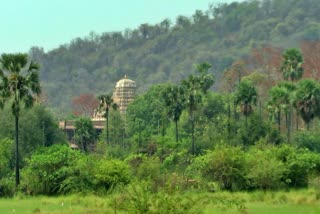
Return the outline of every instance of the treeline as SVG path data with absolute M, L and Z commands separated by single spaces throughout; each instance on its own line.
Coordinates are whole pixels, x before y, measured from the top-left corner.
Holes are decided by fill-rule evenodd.
M 280 48 L 297 47 L 301 41 L 314 41 L 320 39 L 319 28 L 319 5 L 317 0 L 302 1 L 298 0 L 256 0 L 223 4 L 211 5 L 206 12 L 198 10 L 190 17 L 180 16 L 174 21 L 166 19 L 157 24 L 153 25 L 146 23 L 142 24 L 136 29 L 127 29 L 122 32 L 111 32 L 99 34 L 91 33 L 85 38 L 78 38 L 53 50 L 46 52 L 40 47 L 31 48 L 30 53 L 41 65 L 41 71 L 40 75 L 43 88 L 43 96 L 51 106 L 64 115 L 71 113 L 71 99 L 82 94 L 101 94 L 112 90 L 116 82 L 126 74 L 131 78 L 136 81 L 140 92 L 145 91 L 153 84 L 165 82 L 171 82 L 176 83 L 191 74 L 193 64 L 206 61 L 214 66 L 210 72 L 216 74 L 216 78 L 220 79 L 220 74 L 236 60 L 240 58 L 245 58 L 249 55 L 251 50 L 267 45 L 271 45 Z
M 129 105 L 125 116 L 121 116 L 118 110 L 112 109 L 112 96 L 99 96 L 101 106 L 105 109 L 109 106 L 105 128 L 97 141 L 90 118 L 85 110 L 75 123 L 75 141 L 81 150 L 73 150 L 62 143 L 64 139 L 56 126 L 50 122 L 52 118 L 41 105 L 28 110 L 21 111 L 21 122 L 29 114 L 34 116 L 21 125 L 21 150 L 22 158 L 21 181 L 19 185 L 15 185 L 13 168 L 17 166 L 13 162 L 13 128 L 7 130 L 0 139 L 0 196 L 11 196 L 19 192 L 29 195 L 54 195 L 80 193 L 96 194 L 113 198 L 111 205 L 114 211 L 152 213 L 189 213 L 202 212 L 208 203 L 227 202 L 241 208 L 238 201 L 228 201 L 224 198 L 217 198 L 215 193 L 221 191 L 233 191 L 276 190 L 298 188 L 311 188 L 317 201 L 320 194 L 320 155 L 319 121 L 320 115 L 320 82 L 307 78 L 320 72 L 308 72 L 302 52 L 297 49 L 286 49 L 281 56 L 279 62 L 271 60 L 267 67 L 262 64 L 253 67 L 245 62 L 238 61 L 225 71 L 221 78 L 219 92 L 213 92 L 209 90 L 216 80 L 209 63 L 195 64 L 193 73 L 176 84 L 163 84 L 155 85 L 139 96 Z M 10 106 L 1 111 L 2 123 L 13 124 L 12 118 Z M 278 53 L 277 49 L 267 48 L 264 53 L 269 53 L 268 60 Z M 247 61 L 261 62 L 261 55 L 254 55 Z M 48 118 L 42 127 L 37 118 Z M 186 197 L 190 192 L 194 193 L 194 197 Z M 27 141 L 31 147 L 23 147 Z

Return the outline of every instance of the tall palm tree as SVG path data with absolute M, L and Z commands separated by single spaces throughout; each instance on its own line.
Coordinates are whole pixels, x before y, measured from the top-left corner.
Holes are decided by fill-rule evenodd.
M 281 83 L 273 87 L 269 92 L 271 99 L 268 104 L 268 110 L 269 108 L 271 114 L 275 113 L 277 114 L 278 126 L 279 131 L 280 133 L 281 123 L 281 113 L 282 111 L 286 114 L 286 118 L 287 132 L 288 140 L 289 142 L 290 135 L 291 111 L 292 107 L 292 103 L 291 98 L 296 86 L 289 82 L 281 82 Z
M 303 68 L 302 66 L 303 62 L 303 58 L 301 52 L 297 49 L 289 49 L 285 51 L 282 56 L 283 58 L 280 70 L 281 70 L 282 73 L 285 80 L 289 80 L 292 82 L 293 82 L 302 78 L 303 72 Z
M 41 91 L 39 81 L 39 65 L 33 61 L 29 62 L 27 54 L 2 54 L 0 60 L 0 106 L 3 107 L 7 103 L 11 103 L 12 113 L 14 115 L 15 121 L 15 176 L 16 186 L 18 186 L 20 182 L 19 155 L 19 122 L 20 110 L 23 103 L 26 108 L 33 106 L 34 99 L 34 94 L 39 95 Z
M 253 111 L 252 105 L 256 105 L 257 99 L 257 91 L 255 87 L 253 85 L 251 81 L 247 80 L 244 80 L 240 82 L 236 90 L 235 95 L 235 104 L 239 106 L 240 108 L 240 110 L 244 115 L 246 119 L 246 128 L 247 126 L 247 118 Z
M 195 152 L 195 142 L 194 135 L 195 123 L 194 114 L 197 109 L 199 104 L 200 104 L 203 97 L 207 92 L 214 82 L 214 78 L 213 75 L 208 72 L 211 67 L 211 65 L 205 62 L 196 65 L 196 69 L 197 71 L 200 75 L 196 76 L 192 75 L 189 76 L 188 79 L 182 81 L 182 87 L 185 92 L 186 106 L 187 107 L 189 112 L 189 116 L 191 123 L 192 146 L 192 153 L 194 156 Z
M 106 123 L 107 139 L 107 143 L 110 143 L 109 138 L 109 111 L 112 109 L 116 110 L 117 109 L 117 105 L 114 101 L 111 95 L 99 95 L 98 98 L 99 101 L 100 99 L 100 103 L 98 109 L 99 112 L 102 113 L 103 117 L 106 119 Z
M 310 123 L 315 117 L 319 117 L 320 115 L 320 87 L 319 83 L 314 80 L 310 79 L 303 79 L 305 80 L 301 80 L 298 84 L 297 89 L 294 94 L 293 99 L 294 106 L 306 124 L 308 130 L 310 127 Z
M 303 62 L 303 57 L 301 51 L 297 49 L 293 48 L 294 49 L 288 49 L 283 53 L 282 57 L 283 57 L 281 65 L 280 70 L 282 73 L 285 80 L 290 80 L 292 83 L 302 78 L 303 74 L 304 71 L 302 66 Z M 292 117 L 292 109 L 290 105 L 289 119 L 290 118 L 288 125 L 288 130 L 291 129 L 292 123 L 291 119 Z M 296 123 L 298 127 L 298 116 L 297 118 L 297 122 Z
M 163 96 L 167 109 L 167 113 L 169 118 L 173 120 L 175 124 L 175 129 L 176 141 L 177 143 L 179 139 L 178 134 L 178 122 L 184 108 L 184 104 L 185 100 L 184 93 L 183 89 L 181 87 L 173 86 L 168 86 L 165 91 L 164 90 Z

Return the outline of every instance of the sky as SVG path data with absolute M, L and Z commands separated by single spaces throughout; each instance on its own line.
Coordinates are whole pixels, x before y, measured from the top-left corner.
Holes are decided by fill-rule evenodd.
M 174 23 L 177 16 L 180 15 L 190 16 L 198 9 L 206 11 L 211 3 L 229 3 L 236 0 L 0 0 L 0 20 L 1 25 L 0 36 L 0 53 L 5 53 L 28 52 L 32 46 L 43 47 L 45 51 L 49 51 L 62 45 L 68 43 L 73 39 L 79 37 L 83 38 L 91 32 L 99 33 L 106 32 L 122 31 L 127 28 L 134 29 L 143 23 L 155 24 L 160 22 L 166 18 L 168 18 Z

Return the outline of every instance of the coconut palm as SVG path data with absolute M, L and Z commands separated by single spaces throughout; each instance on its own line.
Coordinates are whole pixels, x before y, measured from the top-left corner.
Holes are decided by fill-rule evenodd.
M 309 79 L 305 79 L 303 80 L 302 80 L 298 83 L 297 88 L 294 94 L 293 99 L 294 106 L 303 120 L 307 126 L 307 129 L 311 128 L 310 127 L 310 123 L 315 117 L 319 117 L 320 115 L 320 85 L 315 80 Z
M 280 70 L 281 70 L 282 73 L 285 80 L 289 80 L 292 82 L 293 82 L 302 78 L 303 73 L 303 68 L 302 66 L 303 62 L 303 58 L 301 52 L 297 49 L 288 49 L 282 54 L 283 58 Z
M 109 111 L 112 109 L 116 110 L 117 109 L 117 105 L 114 101 L 111 95 L 100 95 L 99 97 L 98 95 L 98 100 L 100 100 L 100 104 L 99 105 L 98 110 L 106 120 L 106 128 L 107 138 L 107 142 L 110 143 L 109 138 Z
M 242 112 L 246 119 L 246 127 L 247 125 L 247 118 L 253 111 L 252 105 L 256 105 L 257 99 L 257 91 L 255 87 L 253 85 L 251 81 L 247 80 L 242 80 L 237 87 L 235 94 L 235 104 L 239 106 L 240 107 L 240 111 Z
M 39 74 L 38 76 L 39 65 L 33 61 L 28 61 L 28 55 L 19 53 L 19 54 L 1 54 L 0 65 L 0 106 L 3 107 L 5 103 L 10 103 L 15 120 L 15 176 L 16 186 L 18 186 L 20 182 L 19 163 L 19 119 L 21 107 L 23 106 L 27 108 L 32 106 L 34 101 L 34 94 L 39 95 L 41 91 L 39 81 Z
M 178 122 L 184 108 L 184 104 L 185 100 L 184 93 L 183 89 L 181 87 L 173 86 L 168 86 L 165 91 L 164 90 L 163 96 L 167 110 L 168 117 L 173 120 L 175 124 L 175 129 L 176 141 L 177 143 L 179 139 L 178 134 Z

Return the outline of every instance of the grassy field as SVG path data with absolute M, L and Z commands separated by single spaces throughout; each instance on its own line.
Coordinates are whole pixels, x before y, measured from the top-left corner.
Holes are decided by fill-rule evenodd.
M 209 214 L 214 213 L 254 213 L 265 214 L 269 213 L 276 214 L 284 214 L 288 213 L 293 214 L 316 214 L 320 213 L 320 199 L 316 192 L 312 190 L 298 190 L 300 191 L 280 192 L 268 192 L 236 193 L 222 192 L 209 194 L 208 196 L 211 197 L 213 202 L 206 205 L 204 212 Z M 79 213 L 115 213 L 114 209 L 110 206 L 112 205 L 110 197 L 87 196 L 71 195 L 72 196 L 50 197 L 32 197 L 18 196 L 8 199 L 0 199 L 0 213 L 5 214 L 9 213 L 26 214 L 35 213 L 39 214 L 52 213 L 60 214 Z M 190 193 L 192 195 L 201 194 L 203 193 Z

